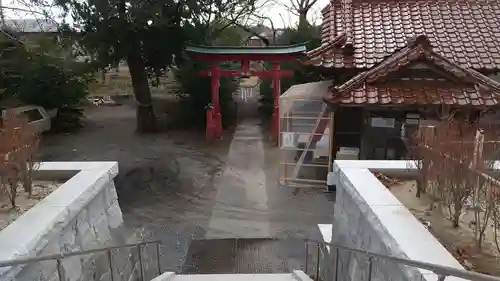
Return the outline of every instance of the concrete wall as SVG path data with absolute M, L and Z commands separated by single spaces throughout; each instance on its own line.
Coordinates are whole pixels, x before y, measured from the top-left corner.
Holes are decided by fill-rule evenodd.
M 61 177 L 65 174 L 75 174 L 68 181 L 6 228 L 0 232 L 0 261 L 10 260 L 22 257 L 28 257 L 94 249 L 109 246 L 126 244 L 128 234 L 124 227 L 122 216 L 113 179 L 118 174 L 118 164 L 114 162 L 47 162 L 41 164 L 38 172 L 44 179 L 49 179 L 53 176 Z M 110 280 L 110 270 L 106 252 L 99 254 L 66 258 L 62 260 L 62 273 L 64 280 Z M 0 268 L 0 280 L 10 280 L 14 278 L 19 281 L 30 280 L 58 280 L 56 261 L 46 261 L 18 266 Z M 132 280 L 138 273 L 138 261 L 136 249 L 128 250 L 113 250 L 113 259 L 115 280 Z M 132 264 L 136 267 L 134 274 Z
M 392 194 L 382 183 L 377 180 L 370 170 L 383 170 L 388 173 L 392 171 L 396 174 L 411 173 L 413 169 L 411 163 L 404 161 L 335 161 L 334 169 L 337 191 L 332 234 L 332 243 L 362 250 L 462 269 L 464 269 L 453 257 L 401 203 Z M 340 250 L 338 257 L 336 250 L 332 249 L 332 272 L 330 276 L 331 280 L 335 277 L 336 258 L 338 258 L 337 280 L 348 281 L 364 281 L 369 280 L 368 272 L 368 260 L 367 256 Z M 407 281 L 436 280 L 437 276 L 432 272 L 399 265 L 392 262 L 374 259 L 373 263 L 372 280 L 398 280 Z M 458 278 L 449 277 L 445 280 L 453 280 Z

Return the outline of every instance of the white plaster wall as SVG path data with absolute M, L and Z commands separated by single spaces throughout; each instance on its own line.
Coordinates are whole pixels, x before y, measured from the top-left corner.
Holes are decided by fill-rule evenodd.
M 337 189 L 332 236 L 332 243 L 349 247 L 392 256 L 431 263 L 460 269 L 464 269 L 453 257 L 401 203 L 392 194 L 381 182 L 377 180 L 370 170 L 382 171 L 395 174 L 412 173 L 415 169 L 411 162 L 401 161 L 337 161 L 333 164 Z M 437 280 L 437 276 L 432 272 L 395 264 L 396 263 L 374 259 L 373 265 L 372 280 L 381 280 L 385 281 L 398 280 L 408 281 Z M 349 253 L 345 250 L 340 250 L 338 257 L 339 261 L 338 280 L 347 281 L 368 281 L 368 259 L 365 255 Z M 332 248 L 332 268 L 335 268 L 337 253 Z M 449 277 L 445 280 L 458 280 L 458 278 Z M 333 271 L 330 279 L 336 275 Z
M 24 257 L 30 257 L 99 248 L 126 243 L 126 234 L 113 178 L 118 174 L 118 164 L 114 162 L 48 162 L 40 164 L 40 173 L 47 175 L 71 172 L 78 172 L 56 190 L 10 225 L 0 232 L 0 260 L 4 261 Z M 62 260 L 62 271 L 64 280 L 110 280 L 110 270 L 106 253 L 66 258 Z M 56 261 L 45 261 L 26 265 L 0 268 L 0 280 L 58 280 Z M 131 280 L 138 275 L 138 267 L 133 274 L 132 264 L 137 268 L 137 251 L 113 251 L 113 256 L 115 280 Z

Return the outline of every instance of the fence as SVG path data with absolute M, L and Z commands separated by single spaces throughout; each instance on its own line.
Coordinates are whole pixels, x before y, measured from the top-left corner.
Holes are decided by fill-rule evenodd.
M 62 259 L 78 256 L 82 256 L 106 252 L 107 253 L 108 265 L 111 273 L 110 276 L 111 281 L 115 280 L 113 259 L 112 256 L 112 250 L 131 248 L 136 248 L 139 259 L 139 280 L 144 281 L 143 261 L 142 250 L 143 246 L 151 244 L 156 245 L 157 271 L 157 275 L 161 275 L 160 254 L 160 241 L 149 241 L 137 243 L 95 249 L 55 254 L 36 257 L 22 258 L 4 261 L 0 261 L 0 268 L 4 267 L 22 265 L 52 260 L 56 261 L 58 278 L 59 281 L 65 280 L 63 273 Z
M 333 255 L 329 255 L 329 257 L 335 257 L 335 262 L 329 266 L 334 266 L 334 272 L 333 280 L 337 281 L 337 277 L 339 262 L 338 256 L 345 252 L 352 254 L 362 255 L 368 258 L 367 276 L 370 281 L 373 269 L 373 262 L 377 259 L 398 264 L 431 271 L 438 276 L 438 281 L 444 281 L 447 277 L 452 276 L 472 281 L 500 281 L 500 277 L 497 277 L 449 267 L 418 261 L 395 257 L 347 247 L 330 243 L 308 239 L 304 240 L 292 239 L 296 241 L 303 241 L 305 250 L 304 262 L 304 266 L 306 273 L 311 274 L 316 281 L 320 280 L 320 263 L 323 251 L 328 247 Z M 115 249 L 132 248 L 136 248 L 138 252 L 139 258 L 140 273 L 139 280 L 144 281 L 143 268 L 141 250 L 143 246 L 150 244 L 156 244 L 157 270 L 158 275 L 161 275 L 160 252 L 160 241 L 150 241 L 138 243 L 74 252 L 26 258 L 4 261 L 0 261 L 0 267 L 4 267 L 20 265 L 45 261 L 54 260 L 57 264 L 59 280 L 64 280 L 61 271 L 61 259 L 75 256 L 88 255 L 107 251 L 109 267 L 113 273 L 113 261 L 111 251 Z M 315 265 L 312 272 L 308 272 L 309 265 L 312 261 Z M 313 261 L 310 260 L 311 252 L 313 252 L 315 257 Z M 113 275 L 111 275 L 111 280 L 115 280 Z M 276 239 L 276 241 L 286 241 L 280 240 Z

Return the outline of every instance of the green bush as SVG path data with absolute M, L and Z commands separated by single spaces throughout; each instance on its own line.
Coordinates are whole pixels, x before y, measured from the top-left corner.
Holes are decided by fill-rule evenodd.
M 83 109 L 68 107 L 62 107 L 58 109 L 56 117 L 52 119 L 51 129 L 51 133 L 69 133 L 74 131 L 83 127 L 81 123 L 81 119 L 82 119 L 84 115 L 83 113 Z
M 4 71 L 0 71 L 0 87 L 2 93 L 0 101 L 6 101 L 13 98 L 24 104 L 38 105 L 48 109 L 58 109 L 59 113 L 55 119 L 52 126 L 55 131 L 70 131 L 71 123 L 75 129 L 81 127 L 80 119 L 83 115 L 73 109 L 88 95 L 87 86 L 93 76 L 93 69 L 89 64 L 76 62 L 70 60 L 52 56 L 28 48 L 15 38 L 13 34 L 3 33 L 0 37 L 0 68 Z M 58 124 L 65 124 L 59 129 Z M 73 112 L 69 117 L 68 112 Z M 63 121 L 59 119 L 67 118 Z
M 48 109 L 67 107 L 71 107 L 76 105 L 85 98 L 88 93 L 87 85 L 88 81 L 87 73 L 79 69 L 65 68 L 58 64 L 54 58 L 42 55 L 34 57 L 31 61 L 31 63 L 25 70 L 18 91 L 17 96 L 23 103 L 38 105 Z

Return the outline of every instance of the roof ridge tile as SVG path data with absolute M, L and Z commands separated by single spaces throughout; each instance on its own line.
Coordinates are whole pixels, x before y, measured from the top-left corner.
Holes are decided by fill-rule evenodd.
M 342 34 L 337 35 L 334 39 L 323 44 L 321 46 L 307 52 L 306 53 L 307 57 L 312 58 L 322 55 L 326 52 L 327 52 L 333 49 L 333 48 L 340 47 L 345 44 L 346 36 L 345 32 L 340 33 Z

